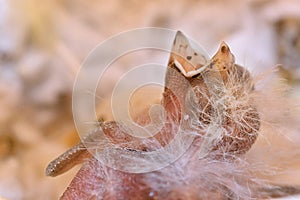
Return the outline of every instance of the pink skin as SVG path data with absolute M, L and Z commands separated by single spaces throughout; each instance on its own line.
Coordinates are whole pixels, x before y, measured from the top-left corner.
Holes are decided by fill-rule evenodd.
M 198 166 L 206 162 L 210 163 L 211 161 L 195 159 L 195 153 L 203 141 L 202 137 L 206 132 L 198 131 L 199 136 L 195 140 L 189 150 L 178 160 L 170 166 L 162 170 L 141 174 L 135 174 L 118 171 L 103 165 L 89 154 L 84 145 L 80 144 L 76 146 L 50 163 L 45 173 L 50 176 L 56 176 L 66 171 L 78 163 L 85 162 L 61 198 L 62 200 L 81 199 L 103 199 L 107 200 L 124 199 L 131 199 L 135 200 L 144 199 L 207 199 L 208 197 L 214 199 L 229 199 L 238 197 L 232 192 L 232 186 L 211 181 L 212 187 L 204 187 L 200 180 L 202 176 L 209 176 L 209 174 L 202 173 Z M 187 92 L 191 89 L 193 90 L 196 98 L 202 103 L 197 104 L 199 110 L 202 110 L 210 114 L 210 110 L 205 110 L 211 106 L 208 102 L 202 95 L 211 96 L 209 89 L 202 77 L 203 74 L 213 79 L 218 78 L 224 82 L 224 87 L 231 87 L 233 83 L 244 85 L 232 94 L 238 98 L 245 93 L 252 93 L 253 87 L 249 72 L 244 68 L 234 64 L 234 57 L 225 43 L 222 43 L 217 53 L 206 66 L 206 69 L 199 74 L 191 77 L 185 77 L 176 66 L 176 62 L 189 67 L 180 70 L 192 70 L 199 69 L 199 64 L 193 63 L 198 66 L 193 68 L 187 61 L 171 54 L 169 65 L 166 76 L 165 90 L 163 94 L 162 104 L 165 108 L 166 114 L 165 118 L 166 124 L 162 131 L 146 141 L 135 138 L 121 131 L 117 122 L 104 122 L 101 126 L 104 134 L 108 137 L 110 141 L 126 151 L 126 149 L 133 149 L 137 151 L 151 151 L 165 146 L 172 140 L 183 116 L 190 113 L 185 106 L 189 103 L 186 99 Z M 224 128 L 230 130 L 231 135 L 222 135 L 221 139 L 214 145 L 210 149 L 210 159 L 216 159 L 220 164 L 222 169 L 224 154 L 229 155 L 229 158 L 243 154 L 249 150 L 256 139 L 260 125 L 260 120 L 254 105 L 249 103 L 238 109 L 245 109 L 250 110 L 245 113 L 246 120 L 242 126 L 229 118 L 224 117 Z M 151 175 L 159 176 L 167 171 L 176 169 L 176 165 L 183 165 L 183 170 L 187 170 L 185 174 L 192 170 L 199 171 L 199 178 L 193 179 L 188 186 L 175 184 L 171 187 L 162 189 L 153 188 L 148 179 Z M 290 187 L 284 187 L 278 186 L 276 190 L 269 189 L 263 189 L 254 184 L 251 186 L 247 186 L 251 192 L 252 197 L 263 198 L 283 196 L 299 192 L 298 188 Z M 137 122 L 141 124 L 146 124 L 150 120 L 143 112 Z M 198 117 L 201 122 L 206 120 L 205 116 L 199 115 Z M 183 127 L 190 130 L 189 123 L 183 123 Z M 192 61 L 197 59 L 189 58 Z M 183 37 L 181 33 L 178 36 Z M 245 183 L 250 184 L 247 180 Z M 214 179 L 213 175 L 210 179 Z

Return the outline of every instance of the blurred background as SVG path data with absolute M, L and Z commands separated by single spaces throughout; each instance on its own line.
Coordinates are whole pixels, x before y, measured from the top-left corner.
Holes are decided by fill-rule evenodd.
M 130 0 L 125 1 L 113 0 L 109 1 L 101 0 L 46 0 L 42 1 L 34 0 L 0 0 L 0 198 L 13 200 L 26 199 L 58 199 L 78 169 L 78 167 L 61 176 L 54 178 L 46 177 L 44 171 L 49 162 L 68 148 L 79 141 L 76 133 L 72 116 L 72 89 L 76 74 L 88 53 L 98 44 L 113 35 L 129 29 L 147 27 L 163 27 L 182 31 L 198 42 L 212 55 L 222 40 L 227 42 L 235 56 L 238 63 L 244 65 L 256 75 L 281 64 L 279 73 L 293 89 L 289 95 L 300 99 L 300 60 L 300 0 L 293 0 L 198 0 L 187 0 L 183 1 L 161 0 L 146 1 Z M 111 72 L 111 76 L 101 82 L 103 89 L 101 95 L 104 96 L 109 93 L 108 88 L 123 70 L 121 61 L 118 68 Z M 109 119 L 109 114 L 104 105 L 100 105 L 100 117 L 105 120 Z M 135 62 L 136 57 L 126 59 L 124 63 Z M 142 64 L 145 60 L 139 60 Z M 150 92 L 150 96 L 155 96 Z

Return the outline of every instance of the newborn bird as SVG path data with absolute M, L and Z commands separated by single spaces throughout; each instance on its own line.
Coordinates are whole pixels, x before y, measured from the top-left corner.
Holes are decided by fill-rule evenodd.
M 284 196 L 300 192 L 297 188 L 286 186 L 274 186 L 270 185 L 266 188 L 255 182 L 246 179 L 242 176 L 235 175 L 233 169 L 239 170 L 235 160 L 250 149 L 258 136 L 260 125 L 260 118 L 253 99 L 253 94 L 255 90 L 251 75 L 245 68 L 235 64 L 235 59 L 228 46 L 223 41 L 216 54 L 209 60 L 196 49 L 182 33 L 178 31 L 174 40 L 165 79 L 165 87 L 161 104 L 165 108 L 164 125 L 158 133 L 147 138 L 134 137 L 133 134 L 128 134 L 130 130 L 125 125 L 114 121 L 101 123 L 99 128 L 90 134 L 79 144 L 69 150 L 50 163 L 45 171 L 48 176 L 57 176 L 68 170 L 78 163 L 85 163 L 60 199 L 183 199 L 227 199 L 250 198 L 267 198 Z M 152 152 L 168 146 L 180 132 L 193 137 L 192 143 L 182 156 L 165 168 L 145 173 L 131 173 L 119 171 L 106 166 L 91 155 L 97 152 L 102 152 L 115 146 L 129 155 L 141 152 Z M 146 125 L 151 120 L 144 112 L 135 122 L 141 125 Z M 237 192 L 236 183 L 240 184 L 240 188 L 245 188 L 244 192 Z M 86 149 L 87 144 L 92 148 Z

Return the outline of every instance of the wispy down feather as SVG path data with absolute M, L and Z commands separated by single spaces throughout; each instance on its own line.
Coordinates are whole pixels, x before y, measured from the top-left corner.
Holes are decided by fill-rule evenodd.
M 176 36 L 166 75 L 165 87 L 162 102 L 166 112 L 164 118 L 165 125 L 159 133 L 152 137 L 145 139 L 136 138 L 127 133 L 136 131 L 116 122 L 105 122 L 100 124 L 100 128 L 91 134 L 84 142 L 97 157 L 97 159 L 88 154 L 84 147 L 61 156 L 50 164 L 47 169 L 47 175 L 54 176 L 63 172 L 74 165 L 79 161 L 86 161 L 61 198 L 62 199 L 167 199 L 171 200 L 180 199 L 256 199 L 281 197 L 300 193 L 300 187 L 273 182 L 270 177 L 279 173 L 280 165 L 276 166 L 271 163 L 299 156 L 299 152 L 295 151 L 292 157 L 286 155 L 286 150 L 277 151 L 276 147 L 271 147 L 274 151 L 264 151 L 273 144 L 269 137 L 289 135 L 289 130 L 296 123 L 292 103 L 287 101 L 282 92 L 277 90 L 278 86 L 271 89 L 266 81 L 258 88 L 258 84 L 245 68 L 235 64 L 235 59 L 229 48 L 225 43 L 221 43 L 219 50 L 208 62 L 204 57 L 200 59 L 194 58 L 202 54 L 191 47 L 188 41 L 182 33 L 178 32 Z M 119 170 L 124 166 L 139 172 L 139 166 L 131 163 L 142 161 L 146 167 L 160 165 L 163 160 L 152 159 L 150 163 L 146 158 L 152 158 L 151 153 L 168 146 L 178 134 L 182 134 L 182 140 L 175 142 L 171 149 L 175 153 L 184 148 L 187 143 L 186 139 L 193 138 L 192 143 L 180 157 L 169 165 L 157 170 L 143 173 L 132 173 Z M 142 125 L 149 121 L 142 113 L 137 122 Z M 116 170 L 106 164 L 122 166 Z M 169 159 L 167 154 L 162 154 L 162 158 Z M 263 141 L 270 141 L 269 145 L 263 145 Z

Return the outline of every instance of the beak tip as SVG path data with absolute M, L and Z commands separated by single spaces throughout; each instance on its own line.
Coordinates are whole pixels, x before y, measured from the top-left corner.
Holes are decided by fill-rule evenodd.
M 222 41 L 220 45 L 220 50 L 223 54 L 224 53 L 230 52 L 229 46 L 223 41 Z
M 182 31 L 178 30 L 176 33 L 176 37 L 183 37 L 184 35 Z

